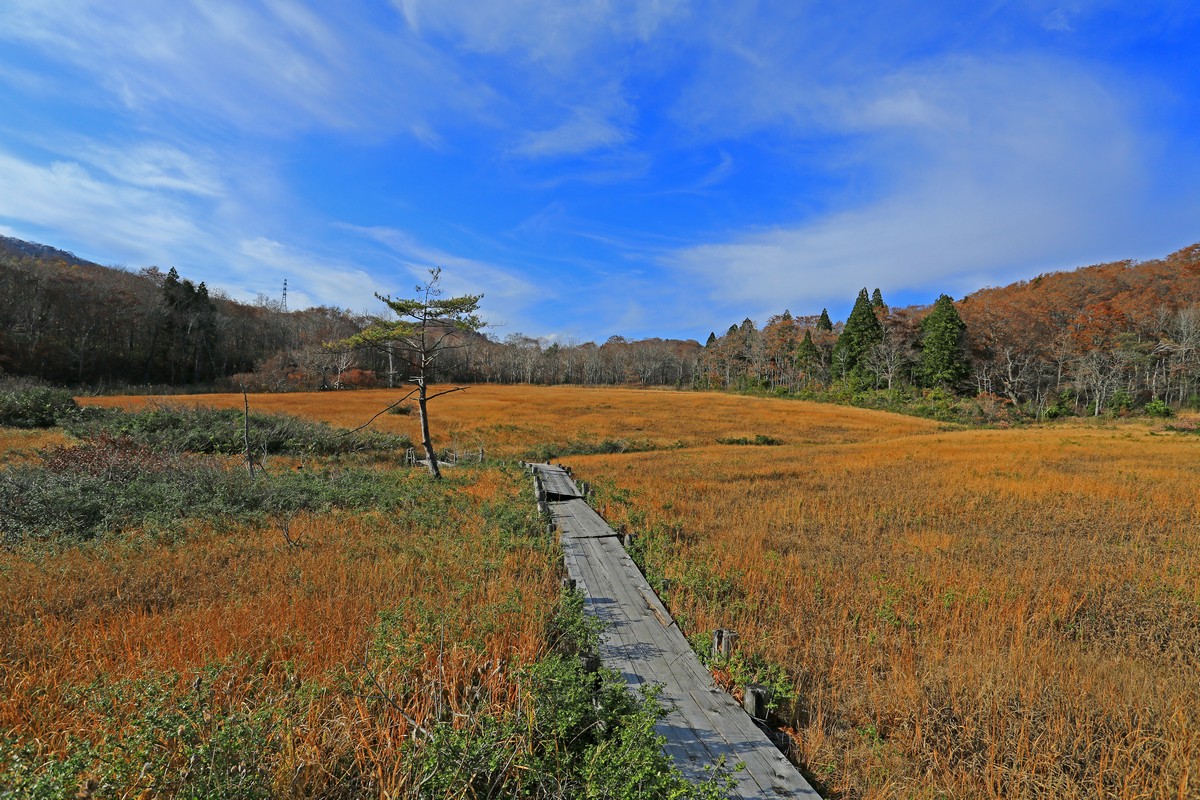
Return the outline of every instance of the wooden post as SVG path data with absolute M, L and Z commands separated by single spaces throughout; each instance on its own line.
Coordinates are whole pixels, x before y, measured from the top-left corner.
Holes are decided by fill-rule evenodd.
M 743 707 L 752 718 L 766 721 L 768 715 L 768 705 L 771 699 L 771 692 L 768 687 L 758 684 L 749 684 L 744 688 Z
M 572 591 L 576 590 L 577 584 L 575 579 L 570 577 L 564 577 L 562 581 L 563 588 L 568 591 Z
M 670 592 L 672 588 L 672 583 L 671 579 L 667 578 L 663 578 L 660 583 L 661 587 L 661 591 L 665 594 Z
M 637 536 L 636 532 L 627 532 L 620 533 L 620 537 L 623 547 L 628 548 L 632 546 Z
M 712 656 L 714 660 L 723 660 L 731 656 L 739 634 L 734 631 L 729 629 L 715 629 L 713 633 L 713 643 Z
M 549 509 L 547 504 L 543 501 L 539 501 L 537 505 L 539 515 L 544 516 L 549 516 Z

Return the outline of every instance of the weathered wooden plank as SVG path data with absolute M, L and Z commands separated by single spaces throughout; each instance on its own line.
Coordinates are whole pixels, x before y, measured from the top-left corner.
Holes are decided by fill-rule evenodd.
M 562 534 L 565 567 L 585 596 L 585 611 L 605 623 L 598 654 L 605 664 L 619 671 L 632 688 L 650 683 L 661 687 L 659 699 L 667 712 L 656 728 L 666 741 L 664 749 L 690 779 L 704 780 L 706 770 L 723 758 L 728 769 L 742 762 L 746 768 L 735 774 L 734 798 L 815 798 L 819 796 L 731 697 L 713 685 L 711 675 L 700 663 L 670 615 L 615 536 L 616 532 L 581 499 L 560 497 L 548 506 Z M 534 466 L 546 487 L 548 480 L 541 465 Z
M 550 499 L 579 498 L 584 497 L 569 474 L 560 466 L 549 464 L 532 464 L 536 475 L 541 477 L 543 485 Z

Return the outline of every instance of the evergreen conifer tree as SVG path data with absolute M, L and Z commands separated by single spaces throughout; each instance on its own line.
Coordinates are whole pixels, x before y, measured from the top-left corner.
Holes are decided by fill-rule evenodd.
M 717 341 L 717 337 L 715 336 L 715 332 L 711 332 L 706 342 L 705 347 L 712 347 Z
M 944 294 L 937 299 L 931 312 L 921 323 L 922 336 L 919 374 L 924 384 L 931 387 L 935 386 L 956 387 L 967 377 L 969 371 L 965 349 L 966 329 L 951 298 Z
M 797 367 L 804 370 L 810 370 L 820 364 L 821 360 L 821 355 L 819 349 L 813 340 L 811 330 L 806 330 L 803 339 L 797 347 L 795 359 Z
M 883 339 L 882 326 L 873 309 L 865 286 L 860 292 L 843 330 L 834 346 L 833 355 L 833 362 L 835 369 L 843 377 L 860 372 L 864 361 L 871 349 Z
M 816 329 L 821 332 L 831 332 L 833 328 L 832 322 L 828 314 L 827 309 L 823 308 L 816 325 Z
M 877 287 L 874 291 L 871 298 L 871 304 L 874 309 L 886 312 L 888 309 L 882 297 L 881 290 Z

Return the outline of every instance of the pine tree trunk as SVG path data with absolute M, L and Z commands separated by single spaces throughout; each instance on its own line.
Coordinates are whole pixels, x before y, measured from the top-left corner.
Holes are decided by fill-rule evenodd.
M 417 379 L 418 387 L 418 403 L 423 447 L 428 461 L 428 466 L 431 476 L 435 479 L 441 478 L 437 457 L 432 444 L 428 421 L 426 405 L 427 398 L 426 385 L 423 377 Z

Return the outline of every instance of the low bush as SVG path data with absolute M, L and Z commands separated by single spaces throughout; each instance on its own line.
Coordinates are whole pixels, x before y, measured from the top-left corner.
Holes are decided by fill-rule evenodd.
M 79 409 L 70 391 L 32 378 L 5 377 L 0 379 L 0 425 L 23 428 L 46 428 L 53 427 Z
M 14 736 L 0 737 L 0 798 L 131 797 L 515 797 L 548 800 L 562 797 L 634 799 L 716 800 L 729 794 L 730 777 L 722 770 L 698 786 L 687 781 L 664 752 L 654 725 L 663 712 L 652 692 L 631 693 L 618 672 L 587 673 L 578 652 L 589 650 L 597 641 L 595 624 L 583 616 L 579 595 L 565 593 L 551 627 L 548 644 L 555 645 L 540 660 L 524 665 L 496 665 L 489 678 L 471 687 L 444 685 L 440 669 L 421 676 L 419 663 L 409 663 L 411 632 L 394 628 L 385 618 L 378 629 L 370 659 L 345 670 L 334 689 L 327 681 L 301 680 L 293 668 L 258 659 L 236 658 L 200 669 L 195 677 L 165 671 L 139 680 L 101 680 L 69 692 L 69 701 L 104 710 L 113 724 L 95 737 L 71 736 L 56 750 Z M 394 735 L 398 711 L 413 738 L 382 787 L 363 746 L 384 745 L 373 737 Z M 456 705 L 445 704 L 419 723 L 399 711 L 416 682 L 439 697 L 458 695 Z M 338 732 L 324 739 L 322 764 L 307 763 L 296 751 L 304 731 L 320 724 Z M 423 643 L 412 662 L 428 662 L 430 656 Z M 497 696 L 515 693 L 521 698 L 516 707 Z
M 757 434 L 752 437 L 723 437 L 716 439 L 717 443 L 725 445 L 744 445 L 767 446 L 776 446 L 784 444 L 783 440 L 770 436 L 762 434 Z
M 245 451 L 245 420 L 242 412 L 236 409 L 161 404 L 143 410 L 133 411 L 91 408 L 63 420 L 64 430 L 79 438 L 121 437 L 156 450 L 213 454 L 239 454 Z M 406 436 L 371 432 L 352 432 L 285 414 L 251 413 L 249 417 L 250 448 L 255 454 L 328 455 L 351 452 L 403 450 L 412 444 Z
M 1166 402 L 1161 399 L 1155 399 L 1150 401 L 1143 407 L 1143 411 L 1149 416 L 1153 417 L 1166 418 L 1173 416 L 1173 410 Z
M 601 440 L 578 438 L 564 443 L 543 443 L 525 452 L 524 459 L 533 462 L 547 462 L 551 459 L 574 455 L 588 455 L 644 452 L 667 449 L 682 446 L 678 443 L 666 445 L 643 439 L 608 438 Z
M 163 453 L 128 439 L 105 437 L 79 446 L 49 450 L 40 463 L 20 465 L 0 473 L 0 541 L 9 546 L 86 540 L 123 531 L 141 530 L 153 535 L 175 535 L 197 519 L 225 525 L 236 521 L 259 522 L 270 515 L 338 508 L 390 508 L 413 501 L 405 473 L 356 468 L 329 470 L 304 469 L 262 473 L 253 480 L 246 471 L 216 457 Z

